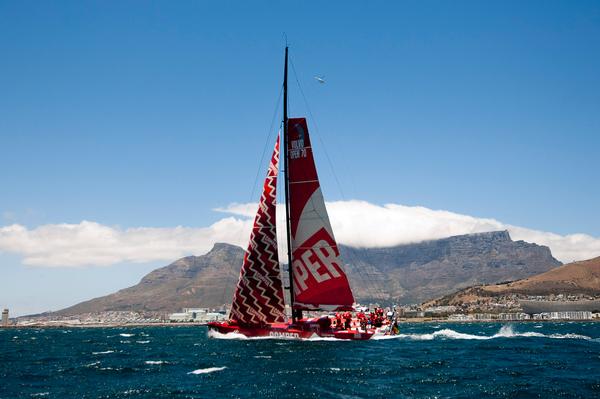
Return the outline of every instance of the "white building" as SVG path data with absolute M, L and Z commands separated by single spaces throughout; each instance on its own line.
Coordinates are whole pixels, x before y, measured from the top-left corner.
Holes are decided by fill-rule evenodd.
M 473 315 L 466 314 L 452 314 L 454 315 L 450 315 L 448 318 L 449 321 L 470 321 L 474 320 L 474 319 Z
M 592 313 L 589 311 L 564 311 L 562 312 L 550 312 L 550 320 L 592 320 Z
M 208 308 L 184 308 L 183 312 L 175 313 L 171 314 L 169 318 L 170 322 L 198 322 L 203 323 L 207 322 L 225 320 L 227 315 L 217 312 L 210 312 Z
M 502 313 L 498 314 L 498 320 L 511 321 L 528 320 L 530 319 L 530 315 L 525 313 Z
M 535 320 L 592 320 L 593 316 L 592 312 L 588 311 L 563 311 L 559 312 L 545 312 L 532 315 Z

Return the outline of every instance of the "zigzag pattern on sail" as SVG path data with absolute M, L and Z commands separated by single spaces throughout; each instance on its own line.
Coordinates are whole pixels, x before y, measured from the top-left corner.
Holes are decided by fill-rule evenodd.
M 249 245 L 244 258 L 230 313 L 230 318 L 242 324 L 255 325 L 285 321 L 284 297 L 278 257 L 276 231 L 276 191 L 279 157 L 279 138 L 278 136 L 265 181 L 263 186 L 263 190 L 250 238 Z

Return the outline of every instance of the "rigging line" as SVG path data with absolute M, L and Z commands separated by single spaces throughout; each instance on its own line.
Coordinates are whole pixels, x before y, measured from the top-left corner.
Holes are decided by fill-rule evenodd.
M 335 171 L 334 167 L 325 145 L 321 137 L 320 130 L 318 127 L 316 119 L 313 114 L 307 100 L 299 80 L 292 57 L 290 55 L 290 62 L 295 79 L 298 86 L 304 102 L 308 112 L 313 122 L 317 136 L 326 156 L 328 163 L 334 177 L 334 179 L 339 190 L 343 200 L 347 200 L 343 191 L 337 175 Z
M 273 128 L 277 114 L 283 91 L 283 85 L 280 90 L 278 98 L 273 114 L 271 122 L 263 149 L 259 164 L 256 173 L 254 182 L 252 186 L 252 191 L 248 202 L 252 202 L 254 195 L 256 191 L 256 188 L 261 170 L 263 165 L 264 158 L 270 141 Z
M 315 117 L 313 114 L 301 84 L 292 58 L 290 55 L 290 63 L 301 95 L 307 110 L 314 124 L 317 136 L 325 154 L 328 163 L 343 200 L 346 200 L 343 190 L 334 168 L 326 146 L 321 137 L 320 130 Z M 369 295 L 373 297 L 378 297 L 383 300 L 385 293 L 379 284 L 375 282 L 375 276 L 371 273 L 365 273 L 358 265 L 357 258 L 351 250 L 346 255 L 350 257 L 349 261 L 355 265 L 355 270 L 362 280 L 367 282 L 367 287 L 365 287 Z
M 265 142 L 260 160 L 257 169 L 254 182 L 252 186 L 252 190 L 248 202 L 251 203 L 256 192 L 258 181 L 263 165 L 264 160 L 266 152 L 270 142 L 274 124 L 276 119 L 279 106 L 281 101 L 283 90 L 283 85 L 280 90 L 270 125 Z M 242 242 L 243 228 L 237 236 L 237 242 Z M 224 288 L 223 297 L 224 302 L 226 293 Z M 242 247 L 246 253 L 248 247 Z M 280 152 L 281 155 L 281 149 Z
M 376 300 L 378 299 L 383 301 L 386 295 L 384 290 L 382 288 L 380 282 L 375 282 L 377 280 L 372 272 L 365 272 L 359 266 L 358 268 L 357 258 L 351 249 L 350 254 L 349 262 L 354 263 L 354 268 L 356 272 L 366 284 L 367 295 Z M 343 200 L 346 199 L 342 188 L 332 162 L 322 138 L 316 119 L 313 114 L 301 85 L 299 79 L 292 57 L 290 55 L 290 62 L 295 79 L 310 117 L 313 121 L 319 141 L 324 150 L 325 155 Z

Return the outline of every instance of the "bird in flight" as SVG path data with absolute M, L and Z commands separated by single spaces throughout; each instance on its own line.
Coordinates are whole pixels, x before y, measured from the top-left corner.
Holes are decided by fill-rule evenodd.
M 324 76 L 314 76 L 314 79 L 318 82 L 322 84 L 326 83 L 325 82 Z

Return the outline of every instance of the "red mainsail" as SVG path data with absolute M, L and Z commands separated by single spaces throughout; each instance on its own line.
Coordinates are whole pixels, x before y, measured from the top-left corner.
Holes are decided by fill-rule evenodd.
M 327 310 L 352 310 L 354 299 L 339 257 L 339 250 L 332 231 L 321 190 L 315 165 L 306 120 L 302 118 L 288 119 L 288 143 L 289 195 L 292 253 L 292 264 L 294 287 L 293 307 L 297 309 L 312 310 L 320 309 Z
M 279 157 L 279 138 L 278 136 L 264 184 L 262 194 L 250 238 L 249 245 L 244 258 L 230 313 L 230 318 L 242 324 L 255 325 L 285 321 L 284 297 L 279 265 L 276 232 L 276 191 Z

